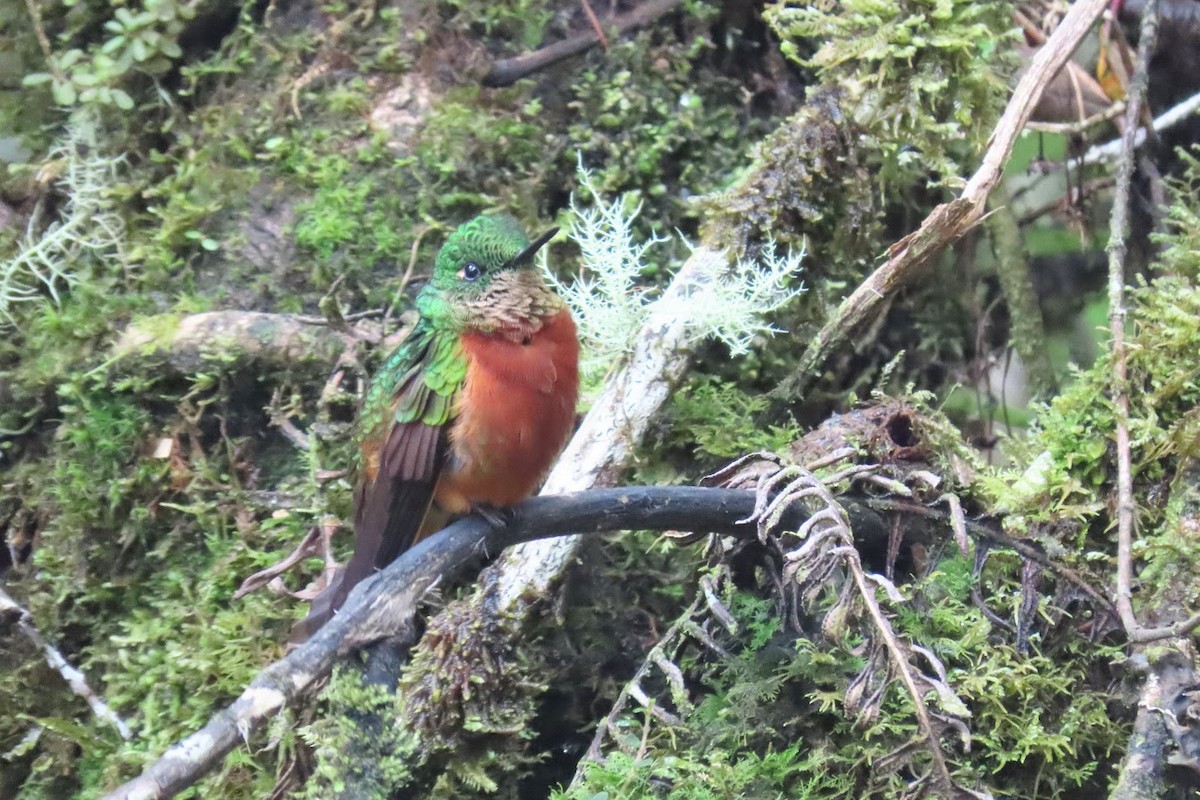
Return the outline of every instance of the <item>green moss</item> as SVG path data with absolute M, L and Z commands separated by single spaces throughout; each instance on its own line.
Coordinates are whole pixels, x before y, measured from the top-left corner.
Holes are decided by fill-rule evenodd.
M 709 461 L 735 458 L 745 453 L 759 450 L 780 453 L 798 436 L 795 428 L 764 425 L 758 419 L 768 406 L 768 400 L 762 395 L 752 395 L 735 385 L 709 376 L 698 375 L 690 378 L 686 387 L 672 394 L 667 411 L 666 426 L 669 432 L 669 444 L 693 449 L 693 455 Z
M 1165 216 L 1165 231 L 1153 237 L 1164 247 L 1156 268 L 1162 273 L 1176 275 L 1194 280 L 1200 278 L 1200 205 L 1195 202 L 1200 193 L 1200 149 L 1195 149 L 1191 152 L 1177 151 L 1185 166 L 1182 176 L 1172 185 L 1171 201 Z
M 798 797 L 813 799 L 894 797 L 904 790 L 904 779 L 880 766 L 915 735 L 910 698 L 895 683 L 887 691 L 880 715 L 856 723 L 842 711 L 848 681 L 864 666 L 859 639 L 831 642 L 812 640 L 782 631 L 774 601 L 744 592 L 724 595 L 739 632 L 710 628 L 729 655 L 685 649 L 679 663 L 695 708 L 682 714 L 683 724 L 670 725 L 634 704 L 618 718 L 616 730 L 606 736 L 605 761 L 587 765 L 582 782 L 556 798 L 633 798 L 651 795 L 679 800 L 734 796 L 751 798 Z M 1109 753 L 1124 741 L 1126 727 L 1108 718 L 1106 680 L 1095 678 L 1118 653 L 1072 637 L 1054 644 L 1054 653 L 1021 654 L 997 640 L 997 632 L 971 602 L 971 563 L 957 557 L 946 560 L 925 579 L 907 588 L 910 603 L 895 608 L 898 633 L 929 648 L 946 664 L 948 681 L 970 709 L 971 751 L 967 756 L 947 738 L 942 743 L 957 779 L 967 786 L 985 786 L 998 795 L 1053 798 L 1104 791 Z M 992 577 L 1012 582 L 1014 573 Z
M 322 713 L 318 719 L 297 728 L 295 735 L 316 756 L 316 768 L 296 797 L 318 800 L 341 795 L 352 785 L 355 797 L 384 799 L 392 796 L 393 791 L 409 783 L 418 747 L 417 737 L 405 727 L 402 714 L 402 699 L 384 687 L 363 683 L 359 670 L 348 667 L 336 670 L 320 697 Z
M 536 49 L 543 42 L 547 26 L 554 14 L 553 4 L 531 0 L 502 0 L 498 3 L 485 0 L 442 0 L 441 7 L 443 14 L 450 16 L 446 23 L 461 27 L 477 35 L 485 36 L 504 44 L 506 50 Z
M 816 70 L 822 82 L 856 91 L 850 105 L 855 120 L 881 148 L 880 182 L 896 185 L 928 173 L 934 181 L 949 181 L 964 173 L 972 154 L 983 147 L 1009 91 L 1005 75 L 1012 68 L 1011 51 L 1005 44 L 1014 38 L 1009 5 L 1001 2 L 961 0 L 851 0 L 831 6 L 795 3 L 785 0 L 768 6 L 766 18 L 781 39 L 784 54 Z M 808 40 L 817 48 L 811 55 L 802 55 Z
M 585 70 L 575 83 L 570 107 L 575 121 L 569 129 L 568 155 L 573 163 L 576 150 L 593 175 L 598 189 L 607 196 L 628 193 L 651 204 L 646 223 L 661 229 L 680 226 L 694 231 L 699 209 L 687 199 L 719 189 L 728 181 L 732 165 L 743 164 L 749 143 L 768 128 L 766 120 L 738 115 L 738 83 L 706 70 L 705 57 L 714 48 L 711 40 L 697 32 L 684 42 L 660 41 L 653 33 L 643 32 L 631 40 L 615 44 L 597 66 Z
M 1087 370 L 1077 372 L 1074 382 L 1037 416 L 1035 437 L 1023 448 L 1032 464 L 1024 477 L 1006 470 L 990 483 L 996 504 L 1032 521 L 1076 519 L 1084 522 L 1098 519 L 1103 507 L 1094 498 L 1111 488 L 1115 469 L 1110 450 L 1115 424 L 1110 398 L 1112 363 L 1108 355 Z M 1131 388 L 1130 430 L 1134 448 L 1134 474 L 1140 492 L 1162 479 L 1165 457 L 1182 454 L 1180 435 L 1200 397 L 1200 362 L 1194 346 L 1200 309 L 1200 290 L 1183 278 L 1165 277 L 1131 291 L 1131 303 L 1128 368 Z M 1152 525 L 1159 513 L 1152 504 L 1143 506 L 1144 522 Z M 1034 463 L 1032 459 L 1042 453 L 1047 454 Z

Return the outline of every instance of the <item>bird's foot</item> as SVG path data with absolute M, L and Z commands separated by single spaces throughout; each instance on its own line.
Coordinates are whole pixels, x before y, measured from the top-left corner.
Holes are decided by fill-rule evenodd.
M 512 509 L 508 508 L 502 508 L 486 504 L 477 504 L 472 506 L 472 512 L 482 517 L 494 528 L 501 528 L 506 526 L 512 522 L 514 517 Z

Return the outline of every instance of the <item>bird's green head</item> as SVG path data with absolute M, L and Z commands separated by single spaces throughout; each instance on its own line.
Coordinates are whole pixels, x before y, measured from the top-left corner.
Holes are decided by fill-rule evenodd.
M 490 330 L 529 325 L 561 309 L 562 301 L 549 289 L 533 261 L 535 253 L 557 233 L 557 228 L 548 231 L 531 242 L 513 217 L 506 215 L 480 215 L 459 226 L 449 237 L 438 253 L 433 276 L 417 300 L 420 313 L 436 324 L 449 328 Z

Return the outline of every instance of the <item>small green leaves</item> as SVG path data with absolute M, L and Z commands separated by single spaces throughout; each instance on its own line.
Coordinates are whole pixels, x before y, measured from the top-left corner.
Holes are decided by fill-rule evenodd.
M 189 230 L 184 233 L 184 237 L 191 241 L 198 242 L 202 249 L 211 252 L 218 250 L 220 246 L 219 242 L 209 237 L 205 237 L 201 231 L 195 230 Z
M 113 107 L 126 111 L 134 109 L 135 101 L 121 86 L 131 69 L 157 77 L 165 73 L 184 55 L 178 41 L 186 21 L 194 17 L 195 9 L 177 0 L 150 0 L 143 11 L 135 13 L 125 6 L 118 6 L 102 28 L 112 35 L 87 53 L 76 47 L 49 57 L 49 71 L 25 75 L 21 85 L 32 87 L 49 84 L 54 102 L 60 106 L 93 105 Z

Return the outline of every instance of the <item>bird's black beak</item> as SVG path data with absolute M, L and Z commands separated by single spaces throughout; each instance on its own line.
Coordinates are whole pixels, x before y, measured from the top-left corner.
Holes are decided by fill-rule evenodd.
M 554 237 L 558 232 L 560 228 L 555 227 L 544 233 L 528 245 L 508 262 L 510 267 L 516 267 L 531 262 L 536 252 Z

